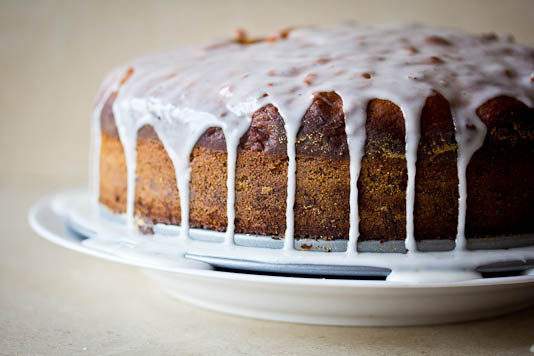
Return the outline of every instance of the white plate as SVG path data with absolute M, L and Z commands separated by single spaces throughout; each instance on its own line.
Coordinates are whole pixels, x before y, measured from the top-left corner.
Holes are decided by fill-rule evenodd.
M 409 325 L 432 324 L 470 320 L 500 315 L 523 308 L 534 303 L 534 275 L 526 274 L 521 276 L 440 283 L 424 283 L 287 277 L 214 271 L 206 264 L 186 260 L 180 257 L 172 258 L 152 253 L 123 255 L 96 245 L 84 243 L 84 238 L 75 234 L 67 227 L 64 212 L 68 210 L 69 204 L 80 198 L 80 191 L 66 191 L 44 199 L 34 205 L 29 214 L 30 225 L 37 233 L 53 243 L 93 256 L 140 267 L 169 294 L 181 300 L 206 308 L 233 314 L 264 319 L 302 323 L 336 325 Z M 57 201 L 63 202 L 59 207 Z

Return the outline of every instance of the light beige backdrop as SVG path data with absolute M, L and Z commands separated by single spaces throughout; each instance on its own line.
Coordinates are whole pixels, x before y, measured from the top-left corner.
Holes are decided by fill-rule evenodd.
M 0 134 L 2 163 L 25 173 L 56 175 L 57 169 L 81 179 L 86 175 L 89 119 L 93 98 L 100 82 L 109 70 L 134 56 L 150 51 L 166 49 L 181 45 L 223 37 L 233 36 L 235 29 L 241 27 L 256 35 L 274 33 L 277 29 L 297 24 L 326 24 L 352 18 L 361 23 L 392 22 L 411 22 L 416 21 L 451 26 L 475 32 L 494 32 L 515 35 L 518 41 L 534 44 L 534 0 L 510 0 L 382 1 L 378 0 L 356 1 L 305 0 L 241 1 L 207 1 L 197 0 L 166 2 L 134 1 L 84 1 L 76 2 L 24 1 L 2 2 L 0 6 L 0 96 L 2 111 Z M 34 146 L 40 153 L 28 155 L 26 150 L 12 148 Z
M 0 1 L 0 350 L 0 354 L 51 354 L 122 355 L 155 353 L 216 354 L 295 354 L 303 352 L 339 355 L 356 351 L 360 354 L 435 354 L 454 355 L 526 354 L 534 339 L 534 309 L 495 320 L 442 327 L 373 329 L 365 328 L 325 328 L 256 321 L 207 312 L 169 299 L 132 268 L 102 261 L 65 250 L 43 241 L 30 231 L 26 223 L 27 208 L 40 196 L 61 188 L 87 184 L 89 121 L 93 98 L 100 81 L 110 69 L 135 55 L 216 38 L 232 36 L 237 27 L 245 28 L 253 35 L 268 34 L 288 25 L 333 23 L 347 18 L 363 23 L 415 21 L 448 26 L 475 32 L 494 32 L 514 35 L 518 41 L 534 45 L 534 0 L 355 1 L 309 0 L 289 1 L 190 1 Z

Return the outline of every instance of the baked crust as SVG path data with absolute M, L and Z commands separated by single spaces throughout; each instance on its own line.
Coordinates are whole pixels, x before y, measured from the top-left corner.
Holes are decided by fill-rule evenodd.
M 513 98 L 498 97 L 481 106 L 476 112 L 489 129 L 484 145 L 472 158 L 467 171 L 467 203 L 466 234 L 467 238 L 517 234 L 533 231 L 534 207 L 534 185 L 530 182 L 534 174 L 534 110 Z M 297 183 L 294 212 L 296 238 L 347 239 L 349 227 L 349 159 L 341 97 L 334 93 L 319 93 L 303 118 L 296 145 Z M 399 107 L 390 101 L 375 99 L 369 102 L 367 111 L 365 152 L 358 184 L 358 196 L 360 223 L 360 240 L 401 240 L 405 239 L 407 173 L 405 153 L 405 128 L 403 115 Z M 282 118 L 274 106 L 268 104 L 253 115 L 250 128 L 240 141 L 236 171 L 235 232 L 277 236 L 284 236 L 287 187 L 287 169 L 286 138 Z M 437 92 L 427 99 L 421 117 L 421 137 L 417 157 L 417 171 L 415 187 L 414 226 L 416 239 L 455 239 L 458 220 L 458 178 L 456 161 L 457 147 L 449 102 Z M 137 171 L 134 214 L 145 224 L 180 224 L 180 201 L 172 162 L 151 126 L 145 126 L 139 130 L 137 149 Z M 210 128 L 199 140 L 191 154 L 190 209 L 190 226 L 223 231 L 227 226 L 226 207 L 226 149 L 224 135 L 220 129 Z M 113 93 L 103 107 L 101 118 L 100 202 L 116 213 L 124 213 L 126 205 L 126 164 L 111 108 L 115 97 Z

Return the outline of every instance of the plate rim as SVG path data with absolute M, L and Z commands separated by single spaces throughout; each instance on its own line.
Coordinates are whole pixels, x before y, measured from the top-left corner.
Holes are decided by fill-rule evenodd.
M 284 284 L 312 287 L 364 288 L 419 289 L 431 289 L 477 287 L 496 286 L 534 283 L 534 275 L 527 274 L 518 276 L 487 278 L 450 282 L 423 282 L 341 279 L 335 279 L 304 277 L 291 277 L 246 273 L 231 272 L 180 267 L 172 267 L 129 260 L 77 243 L 68 240 L 48 228 L 38 218 L 39 212 L 47 209 L 57 218 L 66 223 L 67 218 L 53 209 L 51 205 L 52 201 L 59 196 L 78 194 L 87 189 L 63 189 L 44 196 L 35 202 L 28 211 L 28 222 L 33 231 L 38 235 L 53 244 L 91 256 L 118 263 L 144 268 L 154 269 L 160 271 L 213 279 L 231 280 L 245 282 L 252 282 L 277 285 Z

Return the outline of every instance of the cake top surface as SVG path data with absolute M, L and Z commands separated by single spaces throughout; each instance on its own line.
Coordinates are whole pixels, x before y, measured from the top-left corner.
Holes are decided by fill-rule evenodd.
M 151 55 L 131 61 L 111 74 L 104 85 L 102 95 L 110 89 L 119 90 L 119 101 L 139 98 L 151 100 L 138 105 L 149 105 L 156 116 L 161 105 L 172 105 L 175 110 L 191 110 L 208 113 L 217 126 L 223 125 L 233 116 L 248 117 L 259 108 L 269 103 L 276 106 L 285 120 L 300 119 L 310 104 L 313 93 L 334 91 L 342 96 L 346 114 L 356 109 L 365 99 L 376 98 L 390 99 L 400 105 L 427 97 L 431 90 L 437 90 L 448 99 L 453 107 L 470 106 L 499 93 L 513 96 L 529 105 L 534 96 L 534 49 L 514 43 L 510 37 L 500 38 L 494 35 L 470 35 L 447 29 L 416 24 L 404 25 L 359 26 L 351 23 L 344 23 L 325 28 L 306 27 L 283 32 L 279 36 L 253 42 L 242 36 L 234 40 L 217 42 L 205 46 L 191 47 Z

